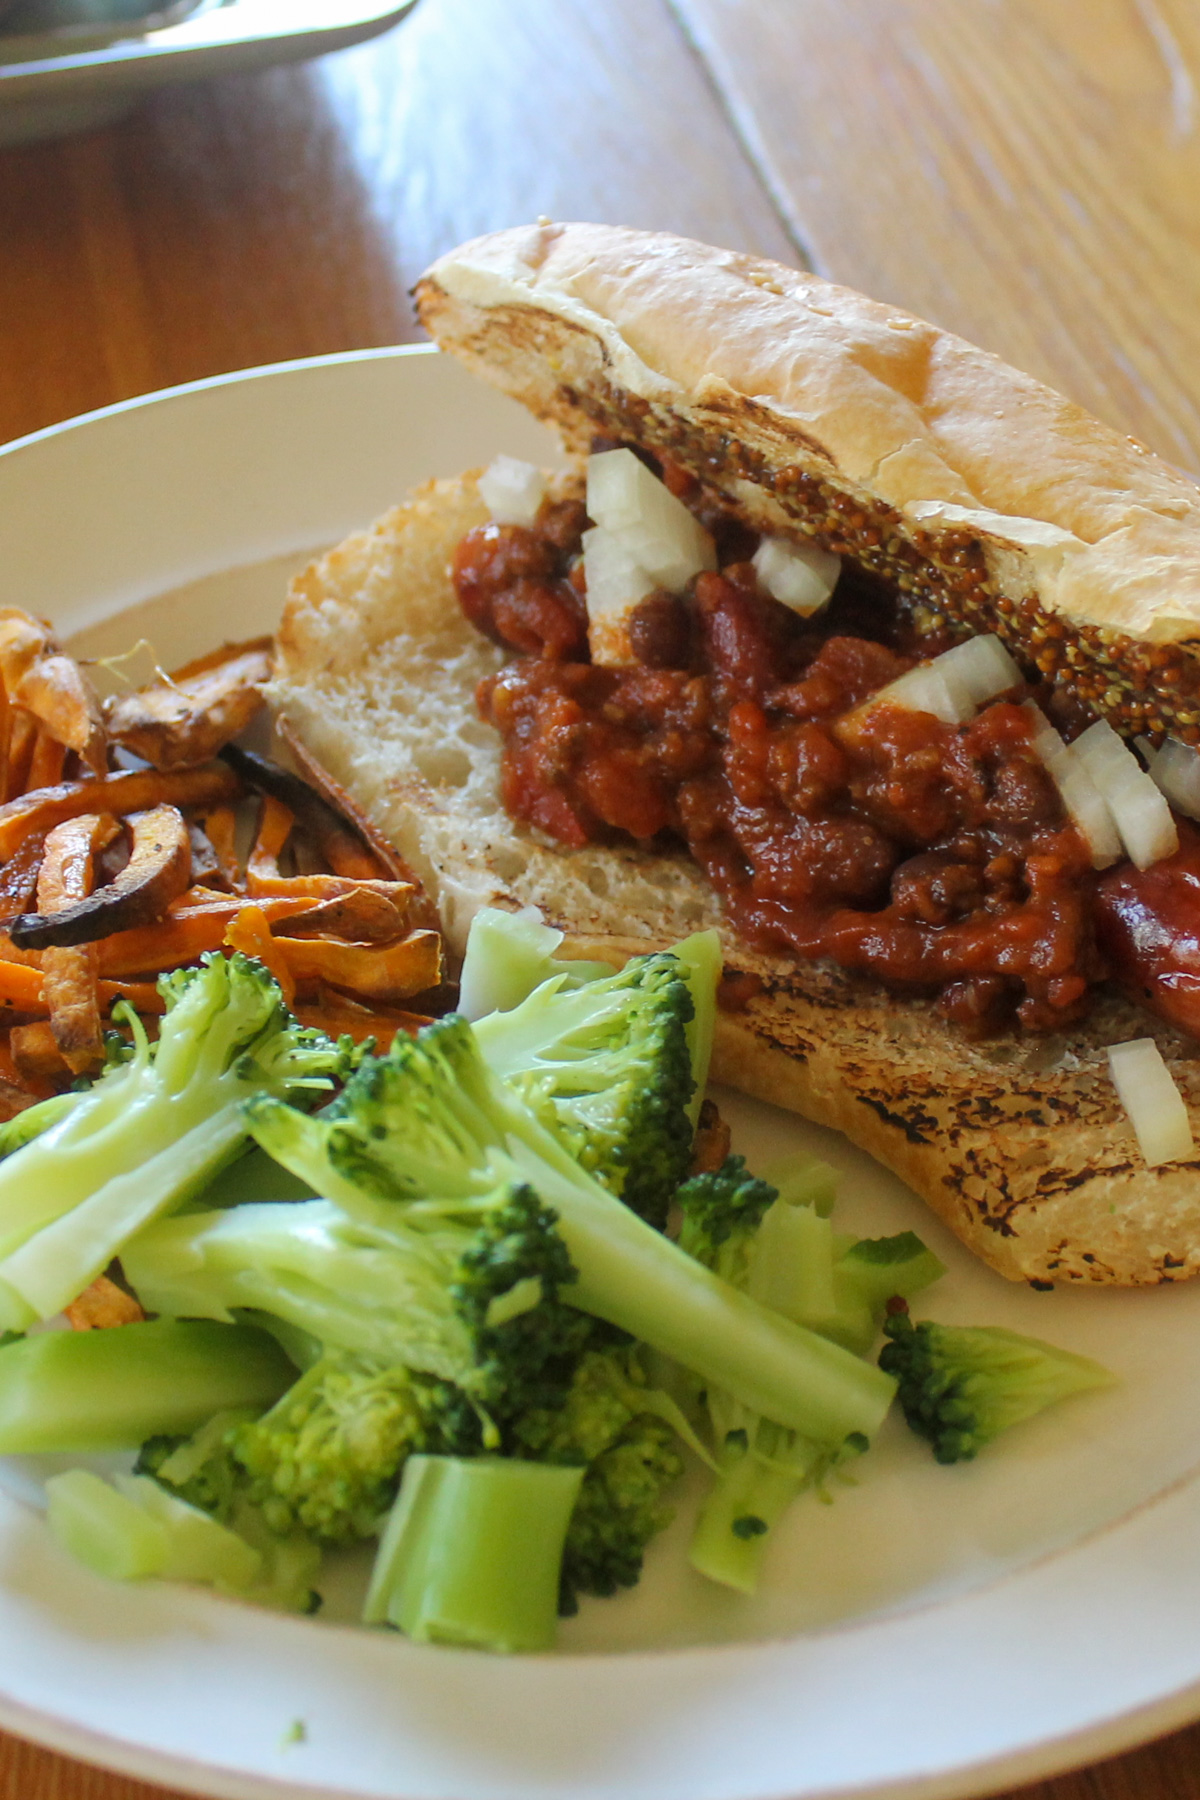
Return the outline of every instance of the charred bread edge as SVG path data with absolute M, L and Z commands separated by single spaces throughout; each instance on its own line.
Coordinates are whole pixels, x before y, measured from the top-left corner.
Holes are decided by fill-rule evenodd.
M 596 433 L 631 439 L 673 458 L 761 530 L 805 536 L 895 582 L 931 629 L 946 619 L 965 633 L 990 631 L 1125 732 L 1200 742 L 1200 493 L 1195 481 L 1042 384 L 952 334 L 808 273 L 661 234 L 584 224 L 540 224 L 477 238 L 436 262 L 415 287 L 421 319 L 441 346 L 559 430 L 568 448 L 582 455 Z

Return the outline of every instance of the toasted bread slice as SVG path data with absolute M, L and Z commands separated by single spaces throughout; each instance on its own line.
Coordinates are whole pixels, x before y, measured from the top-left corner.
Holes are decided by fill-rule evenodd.
M 536 905 L 568 934 L 577 953 L 622 959 L 714 924 L 721 930 L 727 970 L 753 976 L 744 1005 L 719 1016 L 714 1074 L 718 1080 L 842 1130 L 913 1186 L 965 1243 L 1005 1276 L 1042 1283 L 1144 1284 L 1186 1278 L 1200 1269 L 1200 1162 L 1147 1170 L 1109 1078 L 1105 1045 L 1152 1034 L 1190 1106 L 1200 1106 L 1200 1063 L 1192 1046 L 1115 995 L 1105 994 L 1085 1027 L 1053 1039 L 970 1043 L 927 1002 L 896 996 L 825 963 L 803 963 L 759 954 L 730 931 L 702 874 L 686 857 L 598 847 L 564 852 L 509 819 L 498 798 L 499 740 L 475 713 L 474 688 L 502 656 L 461 617 L 447 568 L 461 535 L 488 517 L 472 477 L 434 483 L 308 568 L 293 583 L 282 623 L 271 698 L 292 729 L 394 843 L 436 897 L 450 944 L 461 949 L 472 915 L 483 904 Z

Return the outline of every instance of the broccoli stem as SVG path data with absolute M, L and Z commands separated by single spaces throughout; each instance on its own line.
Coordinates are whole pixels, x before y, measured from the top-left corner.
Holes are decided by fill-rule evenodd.
M 143 1476 L 116 1475 L 113 1487 L 91 1471 L 74 1468 L 50 1479 L 46 1484 L 48 1519 L 52 1532 L 69 1552 L 98 1574 L 117 1581 L 151 1576 L 204 1583 L 230 1593 L 245 1594 L 261 1578 L 263 1555 L 206 1513 L 168 1493 L 156 1482 Z
M 855 1431 L 872 1438 L 882 1422 L 895 1392 L 891 1380 L 879 1381 L 874 1367 L 812 1331 L 765 1308 L 700 1265 L 676 1245 L 605 1194 L 601 1206 L 594 1195 L 516 1145 L 513 1156 L 544 1201 L 558 1212 L 559 1229 L 580 1279 L 562 1296 L 570 1303 L 621 1328 L 730 1394 L 752 1411 L 815 1440 L 835 1446 Z
M 734 1433 L 720 1452 L 718 1478 L 707 1495 L 697 1519 L 689 1551 L 689 1561 L 700 1574 L 750 1596 L 757 1591 L 765 1551 L 772 1530 L 824 1459 L 817 1446 L 793 1447 L 794 1466 L 763 1460 L 744 1442 L 744 1434 Z
M 138 1447 L 149 1436 L 190 1434 L 219 1410 L 240 1407 L 263 1408 L 273 1403 L 294 1381 L 297 1373 L 275 1341 L 260 1330 L 205 1321 L 158 1320 L 87 1332 L 47 1332 L 0 1348 L 0 1453 L 85 1453 Z
M 682 965 L 693 1002 L 693 1016 L 685 1028 L 691 1057 L 694 1088 L 688 1108 L 693 1127 L 697 1124 L 707 1085 L 715 1032 L 717 986 L 722 975 L 723 963 L 719 934 L 714 930 L 696 933 L 671 947 Z
M 567 1531 L 583 1478 L 583 1468 L 490 1457 L 464 1458 L 412 1455 L 406 1463 L 401 1488 L 383 1534 L 364 1610 L 365 1623 L 391 1623 L 415 1640 L 507 1652 L 549 1650 L 555 1637 L 562 1558 Z

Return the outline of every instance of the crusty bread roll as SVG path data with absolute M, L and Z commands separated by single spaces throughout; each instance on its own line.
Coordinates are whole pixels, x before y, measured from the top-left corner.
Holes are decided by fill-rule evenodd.
M 808 273 L 669 236 L 594 225 L 543 225 L 497 233 L 462 246 L 433 265 L 416 289 L 422 319 L 443 348 L 558 427 L 569 447 L 584 453 L 594 431 L 634 439 L 672 458 L 735 504 L 759 530 L 805 534 L 896 581 L 935 609 L 980 631 L 994 631 L 1128 733 L 1165 731 L 1200 744 L 1200 490 L 1191 479 L 1049 389 L 961 339 Z
M 465 623 L 446 569 L 461 535 L 488 517 L 472 478 L 434 484 L 308 568 L 293 584 L 280 629 L 273 702 L 290 727 L 392 840 L 436 896 L 450 942 L 461 948 L 472 913 L 482 904 L 535 905 L 569 933 L 575 953 L 614 957 L 667 944 L 697 927 L 721 926 L 728 970 L 752 973 L 764 985 L 740 1010 L 719 1015 L 715 1077 L 844 1131 L 912 1185 L 969 1246 L 1005 1276 L 1042 1282 L 1151 1283 L 1188 1277 L 1200 1269 L 1200 1164 L 1146 1170 L 1108 1075 L 1103 1045 L 1153 1033 L 1192 1108 L 1200 1106 L 1200 1068 L 1194 1048 L 1115 996 L 1105 996 L 1084 1028 L 1058 1039 L 969 1043 L 926 1002 L 899 999 L 826 963 L 806 964 L 755 953 L 722 924 L 718 902 L 688 858 L 606 848 L 558 851 L 506 817 L 498 799 L 499 740 L 475 713 L 474 684 L 497 667 L 501 653 Z

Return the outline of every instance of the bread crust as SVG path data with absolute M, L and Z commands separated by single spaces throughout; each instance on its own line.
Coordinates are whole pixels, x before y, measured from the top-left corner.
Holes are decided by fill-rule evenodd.
M 909 1183 L 970 1248 L 1006 1277 L 1053 1283 L 1139 1285 L 1186 1278 L 1200 1270 L 1200 1161 L 1147 1170 L 1107 1073 L 1106 1044 L 1153 1034 L 1190 1107 L 1200 1106 L 1200 1065 L 1190 1044 L 1114 995 L 1106 995 L 1086 1026 L 1051 1041 L 970 1044 L 926 1002 L 898 998 L 827 963 L 800 963 L 755 952 L 730 930 L 703 875 L 686 857 L 597 848 L 567 853 L 506 816 L 498 799 L 500 742 L 475 714 L 474 683 L 498 665 L 500 653 L 465 623 L 446 569 L 462 533 L 487 518 L 472 478 L 435 483 L 307 569 L 292 585 L 279 635 L 278 665 L 270 696 L 290 727 L 358 801 L 430 887 L 452 945 L 462 946 L 471 917 L 481 904 L 536 905 L 566 932 L 573 952 L 621 960 L 714 924 L 721 932 L 727 970 L 749 975 L 757 989 L 741 1009 L 719 1014 L 714 1077 L 843 1131 Z
M 671 455 L 763 530 L 807 536 L 891 575 L 931 616 L 991 631 L 1125 730 L 1200 742 L 1200 491 L 1192 479 L 1037 381 L 935 326 L 804 272 L 665 235 L 588 224 L 542 225 L 479 238 L 435 262 L 415 290 L 422 319 L 439 343 L 558 428 L 570 448 L 583 452 L 596 431 L 628 436 Z

